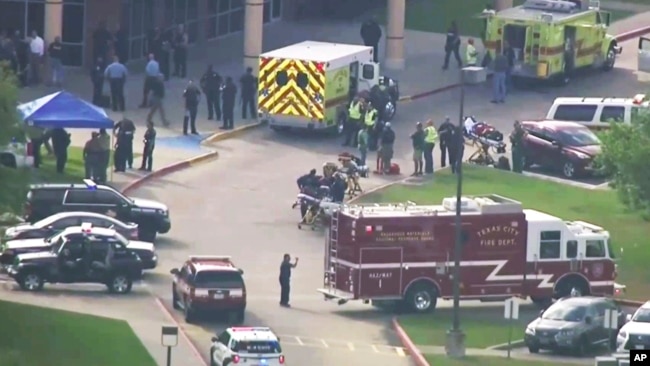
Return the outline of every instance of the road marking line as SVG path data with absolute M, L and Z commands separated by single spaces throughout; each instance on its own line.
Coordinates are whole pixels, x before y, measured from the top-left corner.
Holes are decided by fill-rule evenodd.
M 324 341 L 326 340 L 321 339 L 321 341 L 322 343 L 325 348 L 329 348 L 329 345 Z
M 295 337 L 295 339 L 300 346 L 304 346 L 304 344 L 302 340 L 298 337 Z
M 395 349 L 398 355 L 402 357 L 405 357 L 406 355 L 403 348 L 399 347 L 395 347 Z
M 378 350 L 377 346 L 373 345 L 371 345 L 372 348 L 375 353 L 380 353 L 379 348 Z
M 353 344 L 353 343 L 348 342 L 347 345 L 350 350 L 350 351 L 354 351 L 355 349 L 354 345 Z

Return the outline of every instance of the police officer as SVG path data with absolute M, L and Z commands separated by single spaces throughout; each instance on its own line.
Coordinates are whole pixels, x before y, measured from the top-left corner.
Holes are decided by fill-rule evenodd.
M 90 72 L 90 76 L 93 87 L 92 103 L 100 107 L 104 108 L 108 108 L 110 106 L 104 104 L 102 100 L 103 98 L 104 72 L 106 66 L 102 57 L 98 57 L 95 62 Z
M 148 57 L 149 60 L 145 68 L 145 78 L 143 88 L 143 98 L 141 103 L 140 108 L 146 108 L 147 104 L 147 100 L 152 84 L 155 80 L 161 73 L 159 63 L 157 62 L 153 53 L 150 53 Z
M 511 144 L 511 148 L 512 170 L 518 173 L 522 173 L 523 169 L 524 159 L 524 148 L 523 144 L 525 135 L 526 137 L 526 132 L 519 121 L 514 121 L 514 129 L 509 136 Z
M 447 31 L 445 44 L 444 49 L 445 53 L 443 69 L 444 70 L 448 69 L 449 59 L 452 53 L 453 53 L 456 60 L 459 68 L 462 67 L 462 62 L 459 54 L 459 50 L 461 41 L 458 28 L 456 21 L 452 21 Z
M 67 160 L 67 149 L 71 142 L 70 135 L 65 129 L 61 128 L 56 128 L 52 130 L 51 138 L 53 150 L 56 158 L 56 170 L 58 174 L 63 174 Z
M 348 111 L 348 114 L 346 122 L 344 126 L 346 134 L 345 139 L 343 146 L 356 146 L 358 140 L 357 136 L 359 132 L 361 126 L 362 109 L 361 105 L 362 103 L 359 98 L 354 98 L 350 104 Z
M 143 143 L 144 145 L 142 159 L 142 163 L 140 169 L 141 170 L 152 172 L 153 151 L 155 146 L 156 132 L 154 128 L 153 124 L 150 120 L 147 124 L 147 129 L 144 135 Z
M 348 188 L 348 184 L 341 174 L 335 174 L 333 183 L 332 181 L 331 190 L 332 202 L 338 203 L 342 203 L 345 198 L 345 194 Z
M 99 133 L 97 137 L 98 145 L 98 151 L 97 155 L 96 164 L 94 171 L 95 179 L 100 183 L 106 183 L 107 179 L 107 175 L 106 172 L 108 168 L 110 160 L 110 155 L 111 145 L 110 137 L 105 129 L 100 129 Z
M 133 165 L 133 139 L 135 134 L 136 128 L 134 122 L 124 116 L 122 119 L 114 125 L 113 132 L 117 139 L 117 143 L 123 145 L 123 151 L 125 155 L 124 159 L 129 169 L 132 169 Z
M 110 85 L 112 107 L 113 111 L 124 111 L 125 109 L 124 87 L 128 73 L 127 68 L 121 63 L 117 56 L 113 56 L 113 62 L 105 70 L 105 77 L 108 78 Z
M 173 36 L 174 62 L 174 72 L 173 76 L 176 76 L 182 78 L 186 78 L 187 66 L 187 56 L 188 36 L 186 32 L 183 24 L 179 24 L 176 31 Z
M 197 135 L 199 134 L 196 129 L 196 120 L 199 102 L 201 93 L 198 87 L 194 83 L 190 79 L 186 88 L 183 93 L 183 95 L 185 102 L 185 114 L 183 122 L 183 132 L 186 136 L 188 132 L 188 121 L 191 128 L 191 133 Z
M 362 25 L 360 32 L 363 41 L 365 46 L 369 46 L 373 47 L 373 56 L 374 62 L 378 62 L 378 45 L 380 40 L 382 36 L 382 32 L 380 27 L 374 18 L 365 21 Z
M 289 254 L 284 254 L 282 264 L 281 262 L 279 279 L 281 290 L 280 302 L 280 306 L 285 307 L 290 307 L 289 301 L 290 295 L 290 283 L 291 273 L 292 269 L 296 268 L 298 264 L 299 258 L 296 257 L 294 263 L 291 263 L 291 258 Z
M 465 59 L 467 67 L 468 66 L 477 66 L 478 58 L 478 53 L 474 45 L 474 41 L 471 37 L 467 42 L 466 51 L 466 55 Z
M 453 150 L 452 146 L 455 146 L 454 140 L 455 136 L 456 128 L 450 121 L 450 117 L 445 117 L 445 121 L 441 124 L 438 130 L 439 138 L 439 144 L 441 155 L 441 168 L 446 166 L 447 157 L 449 160 L 449 164 L 453 167 L 453 161 L 452 157 L 457 153 Z
M 234 111 L 235 103 L 236 99 L 237 89 L 231 77 L 227 77 L 225 85 L 222 92 L 223 113 L 224 121 L 223 125 L 220 129 L 234 129 Z
M 394 143 L 396 138 L 395 133 L 392 129 L 390 122 L 386 122 L 383 130 L 381 136 L 381 150 L 378 154 L 381 156 L 381 160 L 382 166 L 378 168 L 385 174 L 389 174 L 391 167 L 391 161 L 393 157 L 394 153 Z
M 217 122 L 221 120 L 221 89 L 222 79 L 220 75 L 214 70 L 212 65 L 208 65 L 207 69 L 200 81 L 201 88 L 206 96 L 206 102 L 208 110 L 208 120 L 211 120 L 216 117 Z
M 436 142 L 438 139 L 438 134 L 433 124 L 432 120 L 428 120 L 426 129 L 425 127 L 424 146 L 424 174 L 432 174 L 434 170 L 433 156 L 433 152 Z
M 378 143 L 378 134 L 376 128 L 377 120 L 377 116 L 378 112 L 377 111 L 372 104 L 367 104 L 367 109 L 364 118 L 364 124 L 365 128 L 369 130 L 369 136 L 368 149 L 371 151 L 376 151 Z
M 248 67 L 244 75 L 240 78 L 241 90 L 242 112 L 242 119 L 247 119 L 247 111 L 250 111 L 251 118 L 255 120 L 257 113 L 255 106 L 255 96 L 257 88 L 257 78 L 252 74 L 253 70 L 251 67 Z
M 85 178 L 94 180 L 97 179 L 98 173 L 97 169 L 98 163 L 98 156 L 100 149 L 98 138 L 99 134 L 98 132 L 92 132 L 91 137 L 86 143 L 83 150 L 83 154 L 85 173 Z

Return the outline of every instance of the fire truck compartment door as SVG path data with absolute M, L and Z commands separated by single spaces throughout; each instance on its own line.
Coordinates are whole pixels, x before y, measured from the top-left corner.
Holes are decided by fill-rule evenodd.
M 638 49 L 638 70 L 644 72 L 650 73 L 650 38 L 641 37 L 639 40 Z
M 403 248 L 362 248 L 360 254 L 359 287 L 359 296 L 363 298 L 400 297 L 402 292 L 402 280 Z

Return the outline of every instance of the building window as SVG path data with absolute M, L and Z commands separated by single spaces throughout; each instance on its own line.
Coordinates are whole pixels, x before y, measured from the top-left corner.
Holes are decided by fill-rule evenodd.
M 281 18 L 282 4 L 282 0 L 271 0 L 272 4 L 272 12 L 271 16 L 273 20 Z
M 83 66 L 84 34 L 84 25 L 85 5 L 72 2 L 72 4 L 66 3 L 63 6 L 63 17 L 62 32 L 61 36 L 63 45 L 62 56 L 62 64 L 69 66 Z
M 206 38 L 211 39 L 243 30 L 245 21 L 245 4 L 244 0 L 207 0 L 207 15 L 205 16 Z M 263 22 L 268 23 L 276 19 L 280 18 L 282 0 L 264 0 Z
M 231 11 L 230 17 L 229 32 L 232 33 L 242 31 L 244 26 L 244 11 L 243 9 L 239 9 L 232 12 Z

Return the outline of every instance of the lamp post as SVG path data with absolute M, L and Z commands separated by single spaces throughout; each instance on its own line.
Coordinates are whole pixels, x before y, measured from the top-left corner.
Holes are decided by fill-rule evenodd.
M 163 326 L 161 334 L 161 342 L 162 346 L 167 348 L 167 358 L 166 365 L 171 366 L 171 356 L 172 348 L 177 346 L 178 342 L 178 326 Z

